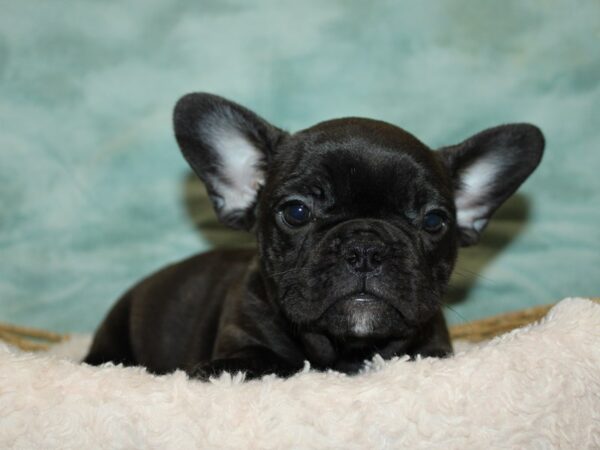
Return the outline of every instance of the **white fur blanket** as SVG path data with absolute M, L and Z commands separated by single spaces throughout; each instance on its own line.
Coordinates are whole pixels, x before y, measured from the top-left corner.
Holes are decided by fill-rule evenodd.
M 463 449 L 486 448 L 600 448 L 600 306 L 584 299 L 567 299 L 558 304 L 541 322 L 507 334 L 486 343 L 463 350 L 447 360 L 425 359 L 411 362 L 401 359 L 385 363 L 375 358 L 363 375 L 350 377 L 334 373 L 305 372 L 285 381 L 271 377 L 241 384 L 241 376 L 225 376 L 208 384 L 190 380 L 181 372 L 159 377 L 146 374 L 142 369 L 108 366 L 97 368 L 75 364 L 61 357 L 17 352 L 6 347 L 0 348 L 0 448 L 169 448 L 176 449 L 199 448 L 284 448 L 426 448 Z

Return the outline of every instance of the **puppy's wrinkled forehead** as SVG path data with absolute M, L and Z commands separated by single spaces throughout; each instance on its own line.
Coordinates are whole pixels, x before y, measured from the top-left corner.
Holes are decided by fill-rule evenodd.
M 383 203 L 388 203 L 395 209 L 400 198 L 411 204 L 425 202 L 427 197 L 439 197 L 440 201 L 451 196 L 447 174 L 430 149 L 409 133 L 393 125 L 375 120 L 356 118 L 347 118 L 323 122 L 293 135 L 282 145 L 280 157 L 275 162 L 278 168 L 275 172 L 280 177 L 277 183 L 282 191 L 292 191 L 313 196 L 315 190 L 324 189 L 334 194 L 338 202 L 361 203 L 366 207 L 381 208 Z

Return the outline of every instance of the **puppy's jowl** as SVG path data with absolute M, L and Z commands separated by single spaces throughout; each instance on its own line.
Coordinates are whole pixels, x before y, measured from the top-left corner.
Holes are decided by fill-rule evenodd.
M 206 94 L 190 94 L 179 100 L 174 113 L 175 135 L 185 158 L 205 184 L 219 219 L 229 226 L 250 230 L 257 238 L 257 250 L 220 250 L 192 257 L 155 273 L 129 290 L 112 309 L 98 331 L 86 362 L 96 365 L 107 361 L 144 366 L 156 374 L 181 369 L 201 379 L 226 371 L 244 371 L 249 378 L 271 373 L 287 376 L 301 369 L 305 360 L 318 369 L 331 368 L 349 373 L 357 371 L 365 360 L 378 353 L 385 358 L 400 355 L 446 356 L 453 351 L 441 310 L 442 299 L 455 262 L 458 247 L 476 243 L 492 214 L 538 166 L 545 141 L 539 129 L 529 124 L 511 124 L 488 129 L 459 144 L 433 151 L 408 132 L 385 122 L 360 118 L 334 119 L 293 134 L 282 131 L 241 106 L 220 97 Z

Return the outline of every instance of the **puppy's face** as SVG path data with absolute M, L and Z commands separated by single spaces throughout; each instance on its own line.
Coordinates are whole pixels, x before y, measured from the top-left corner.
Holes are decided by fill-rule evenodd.
M 176 136 L 186 158 L 205 183 L 221 220 L 229 225 L 256 230 L 264 279 L 286 317 L 300 328 L 342 338 L 387 338 L 407 336 L 438 312 L 455 260 L 458 246 L 474 243 L 495 209 L 522 183 L 538 164 L 543 148 L 543 139 L 538 129 L 530 125 L 510 125 L 484 131 L 461 144 L 434 152 L 413 136 L 399 128 L 383 122 L 353 118 L 328 121 L 294 134 L 288 134 L 274 127 L 244 108 L 219 97 L 203 94 L 191 94 L 180 100 L 174 113 Z
M 442 165 L 427 148 L 414 137 L 394 126 L 366 119 L 342 119 L 323 123 L 284 139 L 271 163 L 258 202 L 257 214 L 259 243 L 265 272 L 275 287 L 280 305 L 291 319 L 307 327 L 339 336 L 380 337 L 403 334 L 431 316 L 438 308 L 455 259 L 457 244 L 452 182 Z

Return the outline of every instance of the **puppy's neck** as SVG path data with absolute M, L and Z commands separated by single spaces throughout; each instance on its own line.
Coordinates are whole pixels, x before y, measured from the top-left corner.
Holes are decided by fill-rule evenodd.
M 361 339 L 335 340 L 323 334 L 311 332 L 301 334 L 301 340 L 307 356 L 312 364 L 319 368 L 332 368 L 347 373 L 357 372 L 363 366 L 365 361 L 370 359 L 377 353 L 387 359 L 399 354 L 405 354 L 411 345 L 412 339 L 408 338 L 404 339 Z

